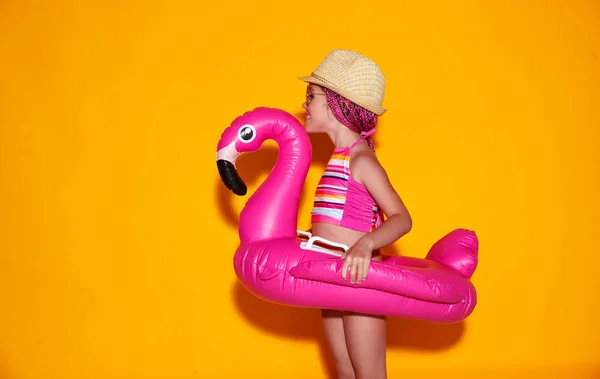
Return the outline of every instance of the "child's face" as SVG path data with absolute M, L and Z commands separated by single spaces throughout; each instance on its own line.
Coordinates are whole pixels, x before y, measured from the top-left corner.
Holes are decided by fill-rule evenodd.
M 308 133 L 312 133 L 327 132 L 328 128 L 331 123 L 331 114 L 328 110 L 327 102 L 323 88 L 317 85 L 311 84 L 307 85 L 306 101 L 302 106 L 306 111 L 305 127 Z

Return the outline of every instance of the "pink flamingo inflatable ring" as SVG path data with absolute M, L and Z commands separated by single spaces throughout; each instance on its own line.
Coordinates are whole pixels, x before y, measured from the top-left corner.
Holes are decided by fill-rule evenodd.
M 425 258 L 398 256 L 384 256 L 383 261 L 372 261 L 366 279 L 360 283 L 351 283 L 341 277 L 341 251 L 335 248 L 347 249 L 349 247 L 297 230 L 297 217 L 302 188 L 312 159 L 310 139 L 304 128 L 294 116 L 282 110 L 271 108 L 259 107 L 236 118 L 223 132 L 217 146 L 216 162 L 220 176 L 225 185 L 237 195 L 244 196 L 248 189 L 236 171 L 235 160 L 241 153 L 257 151 L 266 139 L 276 140 L 279 150 L 275 164 L 267 178 L 247 201 L 240 214 L 238 229 L 240 244 L 235 253 L 233 261 L 236 275 L 246 289 L 259 298 L 277 304 L 290 306 L 351 311 L 377 315 L 411 318 L 443 323 L 457 322 L 470 315 L 477 302 L 476 291 L 470 279 L 477 265 L 478 240 L 474 232 L 464 229 L 455 229 L 433 244 Z

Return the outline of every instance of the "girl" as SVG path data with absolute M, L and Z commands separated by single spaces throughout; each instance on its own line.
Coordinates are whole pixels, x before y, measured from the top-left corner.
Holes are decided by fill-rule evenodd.
M 332 50 L 311 75 L 299 78 L 308 83 L 306 101 L 302 106 L 306 111 L 305 129 L 310 133 L 327 133 L 334 145 L 333 153 L 316 189 L 311 221 L 313 234 L 351 247 L 343 255 L 342 277 L 352 283 L 359 283 L 367 278 L 367 271 L 371 260 L 381 260 L 379 249 L 394 242 L 411 230 L 412 220 L 403 202 L 389 181 L 386 172 L 377 159 L 371 137 L 378 117 L 387 110 L 381 106 L 385 87 L 385 80 L 378 64 L 353 50 Z M 386 317 L 322 309 L 322 315 L 325 333 L 334 358 L 339 379 L 387 379 L 386 364 Z M 383 222 L 383 213 L 388 218 Z

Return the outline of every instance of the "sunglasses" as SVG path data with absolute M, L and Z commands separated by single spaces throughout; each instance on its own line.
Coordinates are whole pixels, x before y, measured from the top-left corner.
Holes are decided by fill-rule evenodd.
M 313 93 L 308 89 L 307 88 L 306 95 L 306 101 L 307 105 L 310 103 L 315 95 L 325 95 L 324 91 L 322 94 L 321 92 L 317 93 Z

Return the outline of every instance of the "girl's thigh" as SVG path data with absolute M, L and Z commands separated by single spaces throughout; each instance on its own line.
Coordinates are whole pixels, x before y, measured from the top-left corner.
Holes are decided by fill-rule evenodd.
M 343 316 L 344 332 L 347 347 L 349 355 L 358 378 L 364 377 L 377 378 L 386 378 L 386 317 L 361 314 L 348 312 L 344 312 Z

